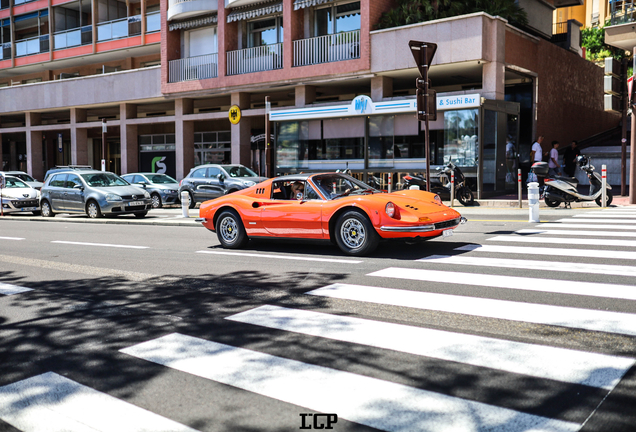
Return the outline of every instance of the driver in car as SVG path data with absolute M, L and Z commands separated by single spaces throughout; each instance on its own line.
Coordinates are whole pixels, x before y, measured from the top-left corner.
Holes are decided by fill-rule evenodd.
M 300 181 L 295 181 L 291 186 L 291 195 L 290 199 L 295 200 L 299 200 L 298 196 L 299 192 L 302 196 L 304 193 L 304 183 Z

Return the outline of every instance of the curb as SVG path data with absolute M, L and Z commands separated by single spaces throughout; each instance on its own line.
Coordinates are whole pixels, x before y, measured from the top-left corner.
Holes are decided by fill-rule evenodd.
M 150 220 L 135 220 L 107 219 L 103 218 L 99 219 L 83 219 L 70 217 L 62 218 L 25 217 L 5 216 L 4 218 L 0 218 L 0 220 L 10 220 L 27 221 L 59 223 L 84 223 L 89 224 L 93 223 L 102 224 L 137 225 L 173 226 L 179 226 L 202 227 L 200 223 L 195 222 L 194 217 L 187 221 L 185 220 L 178 221 L 160 220 L 148 219 Z

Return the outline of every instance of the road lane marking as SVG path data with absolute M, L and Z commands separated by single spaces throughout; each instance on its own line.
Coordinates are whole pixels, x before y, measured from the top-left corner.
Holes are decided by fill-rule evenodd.
M 625 218 L 629 220 L 631 220 L 636 219 L 636 215 L 625 214 L 623 213 L 618 214 L 606 213 L 597 214 L 591 213 L 586 213 L 584 214 L 577 214 L 572 216 L 572 217 L 577 218 L 611 218 L 609 219 L 618 218 Z
M 583 228 L 590 229 L 612 229 L 620 231 L 621 230 L 636 230 L 636 225 L 616 224 L 617 225 L 605 224 L 601 224 L 569 223 L 543 223 L 536 226 L 538 228 L 570 228 L 579 229 Z
M 530 229 L 522 229 L 514 232 L 517 234 L 536 234 L 559 235 L 575 235 L 584 236 L 615 237 L 636 237 L 636 233 L 628 232 L 600 231 L 585 231 L 579 230 L 575 231 L 567 230 L 552 230 Z
M 374 276 L 452 284 L 459 284 L 517 290 L 537 291 L 547 293 L 553 293 L 628 300 L 636 300 L 636 289 L 631 285 L 619 285 L 602 283 L 534 278 L 485 274 L 479 274 L 420 269 L 400 268 L 391 267 L 368 274 L 370 276 Z
M 535 255 L 543 255 L 552 256 L 561 255 L 571 257 L 583 257 L 596 258 L 601 257 L 611 259 L 623 259 L 636 260 L 636 252 L 624 251 L 600 250 L 583 249 L 561 248 L 528 247 L 516 246 L 484 245 L 474 244 L 470 244 L 453 249 L 460 251 L 468 251 L 512 254 Z
M 511 341 L 391 323 L 381 322 L 358 318 L 332 315 L 318 312 L 266 305 L 227 317 L 228 320 L 298 333 L 440 359 L 548 379 L 597 387 L 612 390 L 636 360 L 627 358 Z
M 556 420 L 419 389 L 400 384 L 244 349 L 175 333 L 121 350 L 127 354 L 201 377 L 323 413 L 337 413 L 338 417 L 382 430 L 393 431 L 407 431 L 420 430 L 435 431 L 462 430 L 480 431 L 492 430 L 513 432 L 522 431 L 578 431 L 581 425 L 574 423 Z
M 511 269 L 541 269 L 541 272 L 550 271 L 576 273 L 595 274 L 612 275 L 633 277 L 636 276 L 636 267 L 632 266 L 595 264 L 558 261 L 547 261 L 520 259 L 494 258 L 478 257 L 458 255 L 449 256 L 441 255 L 432 255 L 416 260 L 419 262 L 438 264 L 461 265 L 504 268 Z M 631 289 L 636 292 L 636 288 Z
M 523 236 L 509 236 L 498 236 L 486 239 L 489 241 L 512 242 L 533 243 L 549 244 L 568 245 L 566 244 L 575 245 L 609 246 L 626 247 L 636 247 L 636 241 L 625 240 L 605 239 L 566 238 L 564 237 L 560 238 Z
M 157 275 L 112 269 L 81 265 L 66 263 L 58 261 L 52 261 L 29 258 L 25 258 L 11 255 L 0 255 L 0 262 L 6 262 L 18 265 L 30 266 L 49 269 L 57 271 L 63 271 L 101 277 L 115 277 L 124 278 L 136 281 L 144 281 L 148 279 L 157 277 Z
M 25 238 L 11 237 L 0 237 L 0 239 L 7 240 L 14 240 L 18 241 L 21 240 L 25 240 Z
M 343 263 L 352 264 L 357 263 L 361 263 L 364 261 L 354 260 L 334 259 L 328 258 L 306 257 L 292 256 L 280 255 L 266 254 L 246 253 L 238 252 L 216 251 L 198 251 L 195 253 L 208 254 L 212 254 L 249 257 L 266 258 L 309 261 L 326 262 Z
M 33 289 L 5 283 L 0 282 L 0 294 L 5 295 L 11 295 L 25 292 L 32 291 Z
M 51 241 L 51 243 L 64 244 L 76 245 L 89 246 L 110 247 L 119 248 L 142 249 L 148 249 L 149 247 L 144 246 L 124 245 L 110 244 L 94 243 L 82 242 L 60 241 Z
M 560 219 L 556 222 L 580 223 L 591 223 L 598 224 L 602 223 L 607 224 L 626 225 L 631 226 L 636 226 L 636 220 L 626 219 L 580 219 L 566 218 L 564 219 Z
M 194 432 L 195 430 L 174 421 L 51 372 L 48 372 L 22 381 L 0 387 L 0 418 L 23 432 L 60 432 L 64 431 L 91 432 L 101 431 L 106 432 L 120 431 L 135 432 L 159 431 L 172 432 Z
M 560 326 L 571 328 L 636 336 L 636 315 L 632 314 L 547 305 L 481 298 L 376 287 L 344 284 L 334 284 L 306 293 L 313 295 L 378 304 L 444 312 L 538 324 Z M 400 278 L 397 272 L 393 276 L 386 274 L 370 274 L 371 276 L 392 277 Z M 404 277 L 401 279 L 416 279 L 413 277 Z M 415 280 L 429 280 L 423 277 Z

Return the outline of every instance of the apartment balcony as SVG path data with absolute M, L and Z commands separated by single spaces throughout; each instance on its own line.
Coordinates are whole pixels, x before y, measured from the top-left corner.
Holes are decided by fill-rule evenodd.
M 44 35 L 15 41 L 16 57 L 19 57 L 37 54 L 49 51 L 49 35 Z
M 80 27 L 54 33 L 53 38 L 53 44 L 54 50 L 56 50 L 85 45 L 92 43 L 92 25 L 87 25 L 89 26 Z
M 581 43 L 581 30 L 582 24 L 575 20 L 569 20 L 565 22 L 554 23 L 553 28 L 553 34 L 551 38 L 551 42 L 563 48 L 574 52 L 580 55 L 582 54 Z
M 218 10 L 218 0 L 169 0 L 167 15 L 167 20 L 180 19 L 200 15 L 207 14 Z
M 627 0 L 617 1 L 610 1 L 610 13 L 611 11 L 610 25 L 605 27 L 605 42 L 606 44 L 620 48 L 624 50 L 633 51 L 636 44 L 636 33 L 633 27 L 636 20 L 636 6 L 634 0 Z
M 622 0 L 618 1 L 614 0 L 610 0 L 611 25 L 618 25 L 626 23 L 633 23 L 636 19 L 636 5 L 634 4 L 634 0 Z
M 232 51 L 227 52 L 227 75 L 235 75 L 273 70 L 283 69 L 283 43 L 278 43 L 240 50 Z
M 11 43 L 9 42 L 1 44 L 1 56 L 0 60 L 6 60 L 11 58 Z
M 218 76 L 218 54 L 209 54 L 200 56 L 186 58 L 169 61 L 169 81 L 170 83 L 194 80 L 199 80 L 203 79 L 214 78 Z
M 141 33 L 141 15 L 137 15 L 131 17 L 100 23 L 97 26 L 97 41 L 100 42 L 140 35 Z
M 147 13 L 146 16 L 146 33 L 157 32 L 161 30 L 161 20 L 160 13 L 158 10 L 157 12 Z
M 316 37 L 294 41 L 293 46 L 294 59 L 293 60 L 293 66 L 303 66 L 356 59 L 360 58 L 360 30 Z

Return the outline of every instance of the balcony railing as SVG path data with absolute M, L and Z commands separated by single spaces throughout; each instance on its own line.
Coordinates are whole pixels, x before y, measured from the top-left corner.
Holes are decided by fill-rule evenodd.
M 200 56 L 186 58 L 169 61 L 169 81 L 170 83 L 194 80 L 199 80 L 203 79 L 214 78 L 218 76 L 218 54 L 209 54 Z
M 16 57 L 31 55 L 49 51 L 49 35 L 45 35 L 16 41 L 15 45 L 16 49 Z
M 63 49 L 92 43 L 92 26 L 88 25 L 80 28 L 76 28 L 55 33 L 53 36 L 53 45 L 55 50 Z
M 158 12 L 154 12 L 146 14 L 146 33 L 156 32 L 161 30 L 161 25 L 160 12 L 156 11 Z
M 280 69 L 283 67 L 283 43 L 273 44 L 240 50 L 232 51 L 227 52 L 227 75 L 234 75 L 257 72 Z
M 124 38 L 141 34 L 141 15 L 138 15 L 130 17 L 97 24 L 97 38 L 98 42 Z
M 293 66 L 302 66 L 339 61 L 355 59 L 360 58 L 360 30 L 346 32 L 330 35 L 322 36 L 294 41 L 294 55 Z
M 6 60 L 11 58 L 11 42 L 7 42 L 9 43 L 3 43 L 1 47 L 2 49 L 2 60 Z
M 622 0 L 616 1 L 610 1 L 611 15 L 611 25 L 615 25 L 632 22 L 636 21 L 636 5 L 634 4 L 634 0 Z

